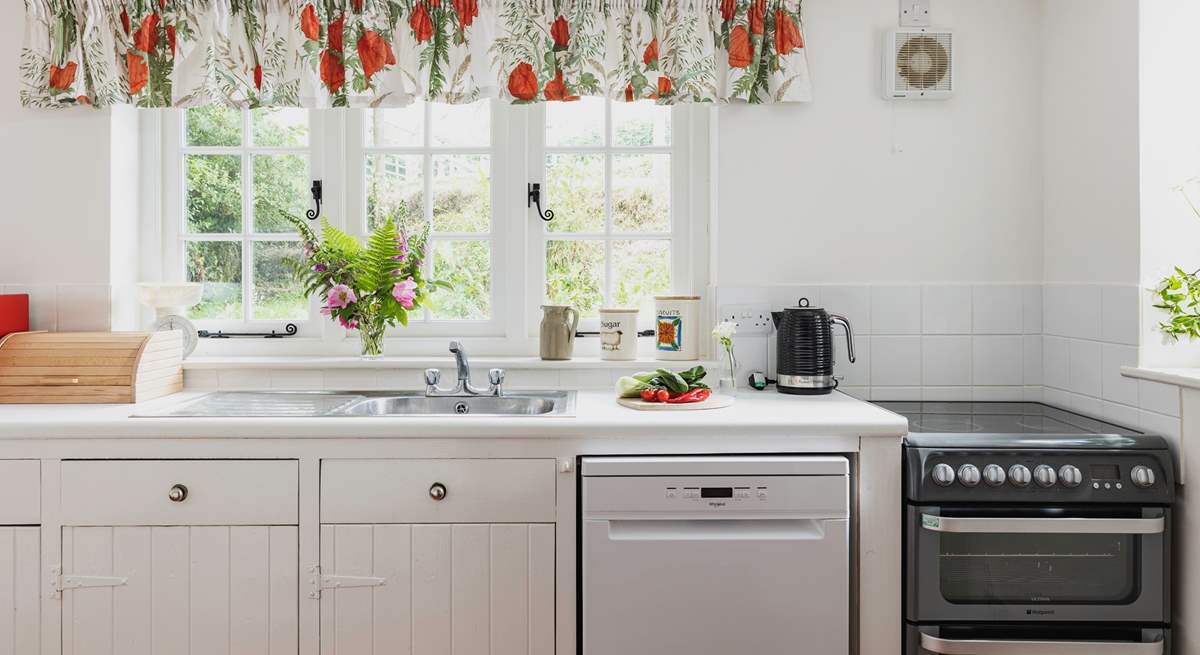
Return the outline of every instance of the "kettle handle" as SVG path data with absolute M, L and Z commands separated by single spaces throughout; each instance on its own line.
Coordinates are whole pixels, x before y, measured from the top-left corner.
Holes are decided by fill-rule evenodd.
M 850 322 L 843 316 L 834 314 L 830 314 L 830 324 L 840 324 L 844 329 L 846 334 L 848 358 L 850 363 L 854 363 L 856 360 L 854 352 L 854 343 L 853 334 Z

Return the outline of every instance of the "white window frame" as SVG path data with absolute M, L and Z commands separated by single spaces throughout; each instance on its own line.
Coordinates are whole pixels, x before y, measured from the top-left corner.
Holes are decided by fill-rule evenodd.
M 308 178 L 305 182 L 306 189 L 310 180 L 323 178 L 323 156 L 325 131 L 322 112 L 309 112 L 309 144 L 307 148 L 260 147 L 250 144 L 252 129 L 249 112 L 241 113 L 242 144 L 235 146 L 186 146 L 186 112 L 179 110 L 164 110 L 161 119 L 163 134 L 163 185 L 166 202 L 162 203 L 163 277 L 165 281 L 177 282 L 186 280 L 186 241 L 240 242 L 242 247 L 242 299 L 244 316 L 251 312 L 254 274 L 253 246 L 255 242 L 280 241 L 299 241 L 297 233 L 256 233 L 253 229 L 253 168 L 255 156 L 306 154 L 308 161 Z M 227 155 L 241 157 L 242 209 L 242 228 L 240 233 L 195 234 L 187 231 L 186 158 L 190 155 Z M 195 321 L 201 329 L 232 332 L 256 332 L 280 330 L 288 323 L 297 324 L 299 336 L 311 337 L 320 336 L 322 319 L 316 299 L 310 297 L 307 317 L 303 319 L 239 320 L 204 319 Z
M 389 332 L 384 352 L 390 356 L 443 356 L 448 340 L 465 336 L 473 354 L 496 356 L 535 356 L 538 351 L 538 328 L 544 301 L 544 256 L 547 233 L 535 209 L 526 207 L 526 182 L 545 183 L 545 105 L 515 106 L 493 99 L 491 156 L 492 242 L 491 319 L 484 321 L 422 320 Z M 714 204 L 711 191 L 716 111 L 707 105 L 672 107 L 670 148 L 672 185 L 671 198 L 672 226 L 669 237 L 672 243 L 672 293 L 710 295 L 710 218 Z M 161 244 L 161 258 L 142 254 L 142 280 L 184 280 L 183 234 L 186 202 L 184 190 L 184 109 L 167 109 L 143 113 L 141 166 L 147 186 L 142 193 L 142 244 Z M 360 236 L 366 224 L 365 178 L 362 162 L 367 151 L 362 140 L 347 135 L 363 133 L 364 109 L 322 109 L 310 111 L 310 177 L 323 180 L 324 199 L 322 213 L 334 226 Z M 318 314 L 319 301 L 310 298 L 310 320 L 294 321 L 301 329 L 299 336 L 286 339 L 202 339 L 197 355 L 355 355 L 359 349 L 358 337 Z M 280 328 L 284 321 L 201 321 L 201 329 L 256 332 Z M 576 356 L 597 356 L 598 339 L 579 339 Z M 436 152 L 480 152 L 480 148 L 437 148 Z M 251 257 L 243 257 L 243 278 L 249 295 L 251 278 L 245 276 Z M 385 148 L 389 153 L 417 149 Z M 659 150 L 629 148 L 640 153 Z M 244 196 L 243 207 L 254 200 Z M 543 190 L 543 208 L 549 208 Z M 610 153 L 627 149 L 607 148 Z

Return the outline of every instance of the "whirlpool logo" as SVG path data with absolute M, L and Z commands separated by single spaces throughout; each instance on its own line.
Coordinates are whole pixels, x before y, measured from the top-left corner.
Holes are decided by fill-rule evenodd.
M 1047 616 L 1055 614 L 1055 610 L 1051 609 L 1026 609 L 1026 615 L 1035 616 Z

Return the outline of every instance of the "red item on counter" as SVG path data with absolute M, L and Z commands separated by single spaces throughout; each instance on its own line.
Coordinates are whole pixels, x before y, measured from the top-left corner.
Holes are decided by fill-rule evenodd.
M 29 296 L 25 294 L 10 294 L 8 295 L 0 295 L 0 338 L 11 333 L 29 331 Z

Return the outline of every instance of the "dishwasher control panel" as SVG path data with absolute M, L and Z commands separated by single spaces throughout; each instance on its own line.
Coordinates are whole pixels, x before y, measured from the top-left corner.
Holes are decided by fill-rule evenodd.
M 754 500 L 765 501 L 768 497 L 768 485 L 757 486 L 666 486 L 664 496 L 668 499 L 679 499 L 697 502 L 703 501 L 717 503 L 728 501 L 743 501 Z

